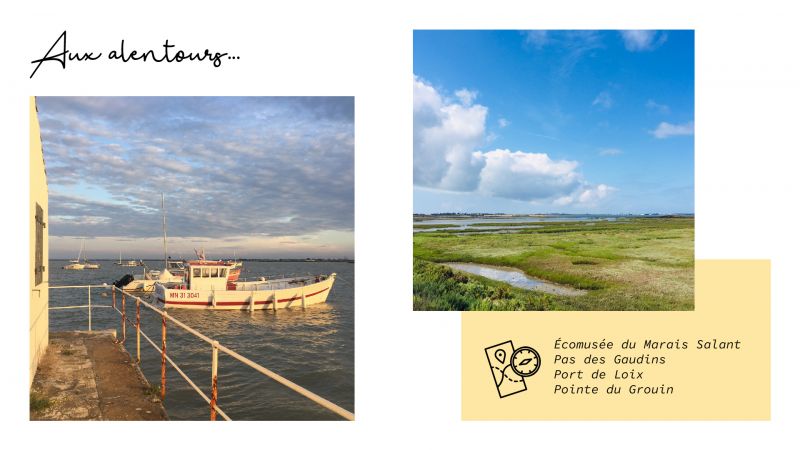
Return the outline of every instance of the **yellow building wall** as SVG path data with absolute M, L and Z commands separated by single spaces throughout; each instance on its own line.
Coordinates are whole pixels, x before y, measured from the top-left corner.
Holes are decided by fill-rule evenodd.
M 29 214 L 28 218 L 30 233 L 30 257 L 29 270 L 31 291 L 30 298 L 30 384 L 33 380 L 38 364 L 47 347 L 49 338 L 48 294 L 49 278 L 49 257 L 48 234 L 49 225 L 48 204 L 48 194 L 43 151 L 40 134 L 35 98 L 31 96 L 30 101 L 30 187 Z M 45 267 L 41 284 L 35 285 L 36 222 L 35 218 L 37 202 L 43 209 L 45 227 L 43 231 L 43 263 Z

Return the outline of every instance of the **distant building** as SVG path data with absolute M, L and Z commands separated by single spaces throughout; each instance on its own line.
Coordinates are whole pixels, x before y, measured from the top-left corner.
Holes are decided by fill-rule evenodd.
M 30 101 L 30 194 L 29 203 L 30 251 L 30 283 L 31 287 L 30 300 L 30 373 L 29 386 L 32 382 L 39 362 L 47 349 L 49 337 L 49 317 L 48 313 L 49 295 L 49 285 L 48 232 L 47 228 L 48 216 L 48 191 L 42 145 L 35 98 L 31 96 Z

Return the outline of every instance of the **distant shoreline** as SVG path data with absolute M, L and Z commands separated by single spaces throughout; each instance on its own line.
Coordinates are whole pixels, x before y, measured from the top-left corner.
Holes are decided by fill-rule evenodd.
M 497 219 L 504 218 L 522 218 L 526 217 L 537 218 L 555 218 L 562 217 L 566 218 L 573 217 L 594 217 L 601 218 L 605 217 L 660 218 L 683 217 L 694 217 L 694 213 L 653 213 L 631 214 L 595 213 L 543 213 L 521 214 L 491 213 L 448 213 L 432 213 L 428 214 L 414 213 L 413 216 L 414 221 L 435 220 L 441 220 L 445 219 L 454 220 L 464 219 L 487 218 Z

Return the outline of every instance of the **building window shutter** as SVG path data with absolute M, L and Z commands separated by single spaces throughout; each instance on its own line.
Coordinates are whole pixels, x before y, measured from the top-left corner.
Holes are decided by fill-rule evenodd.
M 34 263 L 35 285 L 39 285 L 42 281 L 45 268 L 43 258 L 44 229 L 45 227 L 43 209 L 37 202 L 35 215 L 36 227 L 36 238 L 35 259 Z

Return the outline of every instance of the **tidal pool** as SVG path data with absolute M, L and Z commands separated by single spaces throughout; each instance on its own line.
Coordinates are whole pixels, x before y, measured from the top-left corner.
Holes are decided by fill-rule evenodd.
M 453 269 L 466 272 L 509 284 L 515 287 L 531 290 L 536 290 L 557 295 L 570 296 L 576 296 L 585 295 L 585 291 L 564 286 L 531 277 L 527 275 L 519 269 L 470 263 L 457 263 L 445 263 L 443 264 Z

